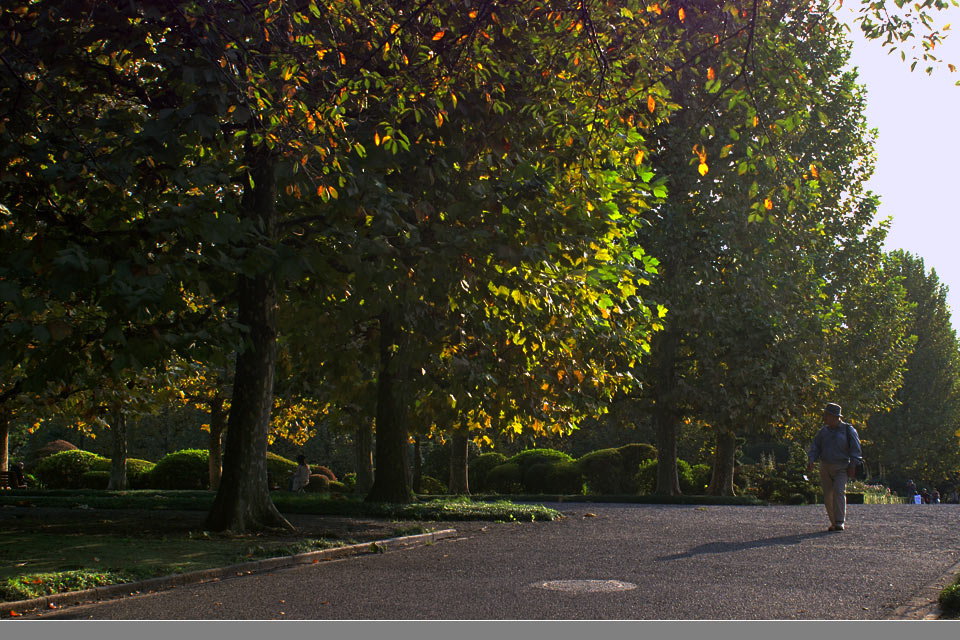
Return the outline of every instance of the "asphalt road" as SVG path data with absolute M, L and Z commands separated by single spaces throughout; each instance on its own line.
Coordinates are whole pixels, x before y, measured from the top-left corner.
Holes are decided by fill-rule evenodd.
M 960 567 L 960 507 L 953 505 L 850 505 L 847 532 L 827 534 L 824 510 L 821 505 L 760 507 L 569 504 L 555 505 L 569 517 L 555 523 L 491 524 L 483 532 L 474 528 L 464 537 L 415 548 L 280 570 L 43 613 L 44 619 L 202 620 L 209 619 L 462 620 L 682 620 L 889 619 L 934 586 L 941 588 Z

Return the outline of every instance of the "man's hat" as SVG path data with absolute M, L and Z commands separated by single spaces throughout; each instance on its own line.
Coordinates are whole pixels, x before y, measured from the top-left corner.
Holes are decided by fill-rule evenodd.
M 824 413 L 838 417 L 842 417 L 842 413 L 841 406 L 835 403 L 827 403 L 824 409 Z

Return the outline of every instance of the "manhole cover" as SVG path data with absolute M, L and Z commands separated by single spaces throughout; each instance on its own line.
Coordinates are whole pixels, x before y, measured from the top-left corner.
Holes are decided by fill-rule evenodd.
M 556 580 L 537 583 L 534 586 L 542 589 L 583 593 L 614 592 L 631 590 L 636 588 L 636 584 L 614 580 Z

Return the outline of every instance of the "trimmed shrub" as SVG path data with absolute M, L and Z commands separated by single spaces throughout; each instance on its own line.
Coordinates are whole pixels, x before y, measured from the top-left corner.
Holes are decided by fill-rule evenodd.
M 468 462 L 468 477 L 469 487 L 472 493 L 480 492 L 488 490 L 486 479 L 488 472 L 495 467 L 506 462 L 507 458 L 502 454 L 498 452 L 488 452 L 480 455 Z
M 209 451 L 200 449 L 187 449 L 168 454 L 158 461 L 152 470 L 148 473 L 150 487 L 159 489 L 186 490 L 205 489 L 209 488 L 209 470 L 208 465 Z
M 156 466 L 152 462 L 145 460 L 133 458 L 127 458 L 126 463 L 127 486 L 131 489 L 144 489 L 150 487 L 148 473 Z M 91 471 L 105 471 L 109 475 L 112 471 L 112 459 L 108 458 L 100 458 L 91 465 Z
M 37 465 L 45 459 L 52 455 L 66 451 L 78 450 L 78 447 L 67 441 L 59 439 L 47 443 L 33 452 L 29 460 L 25 461 L 25 467 L 31 471 L 35 469 Z
M 81 475 L 80 482 L 80 487 L 84 489 L 105 490 L 108 488 L 111 474 L 110 471 L 95 470 L 85 472 Z
M 327 476 L 322 474 L 310 474 L 309 483 L 304 488 L 304 492 L 314 493 L 329 492 L 331 482 Z
M 328 467 L 320 465 L 312 465 L 311 468 L 312 475 L 317 474 L 326 476 L 330 482 L 336 482 L 337 478 L 333 471 L 328 468 Z
M 39 463 L 33 472 L 43 487 L 50 489 L 64 489 L 79 488 L 81 484 L 81 476 L 92 469 L 93 464 L 102 464 L 103 460 L 110 461 L 94 453 L 77 449 L 56 453 L 45 458 Z
M 507 460 L 507 463 L 517 464 L 524 471 L 532 465 L 540 463 L 553 463 L 563 461 L 570 461 L 574 459 L 571 456 L 565 453 L 556 450 L 546 449 L 527 449 L 513 456 Z
M 554 464 L 549 462 L 539 462 L 528 466 L 524 470 L 521 466 L 522 482 L 524 492 L 534 494 L 542 494 L 550 492 L 550 488 L 548 478 Z
M 588 494 L 617 494 L 623 492 L 622 481 L 623 475 L 622 460 L 619 452 L 613 448 L 595 450 L 580 458 L 577 463 L 587 485 Z
M 573 461 L 561 461 L 550 466 L 550 469 L 547 475 L 547 486 L 546 493 L 565 495 L 582 495 L 584 492 L 584 477 L 577 462 Z
M 635 475 L 641 463 L 651 459 L 656 459 L 658 455 L 655 446 L 645 443 L 632 443 L 619 447 L 616 449 L 620 456 L 622 472 L 620 483 L 620 492 L 629 494 L 636 493 L 637 488 L 635 484 Z
M 445 494 L 449 491 L 448 490 L 447 486 L 441 481 L 429 475 L 424 475 L 421 477 L 420 488 L 420 494 L 432 494 L 434 495 Z
M 490 470 L 486 477 L 486 484 L 489 489 L 501 494 L 520 493 L 522 490 L 522 473 L 520 465 L 515 463 L 508 462 L 497 466 Z
M 279 487 L 283 489 L 287 489 L 289 480 L 298 466 L 296 462 L 279 455 L 272 452 L 267 452 L 266 457 L 268 480 L 268 487 Z
M 126 471 L 129 488 L 134 489 L 142 489 L 149 488 L 150 478 L 149 474 L 155 466 L 154 463 L 146 460 L 133 458 L 128 458 L 126 462 Z
M 342 482 L 337 481 L 329 483 L 329 488 L 331 492 L 344 493 L 350 493 L 351 489 L 345 484 Z

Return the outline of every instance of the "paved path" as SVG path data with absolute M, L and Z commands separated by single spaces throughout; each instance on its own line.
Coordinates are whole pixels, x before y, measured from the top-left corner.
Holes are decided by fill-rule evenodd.
M 706 619 L 885 619 L 902 616 L 905 607 L 919 598 L 929 604 L 960 565 L 960 507 L 952 505 L 851 505 L 845 533 L 827 534 L 823 506 L 777 506 L 773 507 L 556 504 L 568 517 L 554 523 L 497 524 L 465 537 L 410 549 L 281 570 L 45 613 L 44 618 L 79 619 L 231 619 L 449 620 L 619 619 L 635 620 Z M 542 588 L 547 581 L 600 581 L 575 585 L 612 588 L 599 592 Z M 570 588 L 576 584 L 561 582 L 556 586 Z

